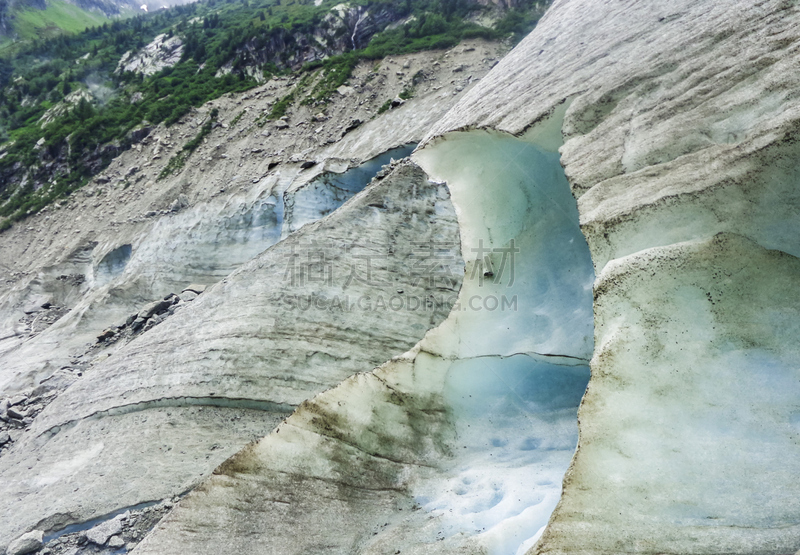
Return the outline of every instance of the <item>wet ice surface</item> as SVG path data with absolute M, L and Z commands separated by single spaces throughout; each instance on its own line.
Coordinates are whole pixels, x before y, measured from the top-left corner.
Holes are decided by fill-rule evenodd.
M 95 282 L 98 284 L 103 284 L 108 282 L 118 275 L 121 274 L 130 259 L 133 247 L 129 244 L 125 244 L 113 250 L 104 256 L 98 265 L 95 271 Z
M 357 193 L 364 189 L 369 182 L 376 176 L 383 166 L 390 163 L 392 159 L 398 160 L 409 156 L 417 144 L 409 144 L 388 151 L 358 166 L 341 173 L 325 172 L 292 195 L 287 200 L 287 217 L 282 228 L 284 237 L 305 225 L 314 222 L 332 212 Z
M 414 495 L 423 507 L 440 518 L 445 536 L 464 534 L 474 536 L 494 555 L 512 555 L 523 553 L 536 542 L 560 498 L 562 481 L 578 441 L 577 410 L 590 376 L 588 361 L 593 349 L 592 285 L 594 274 L 589 250 L 578 224 L 577 208 L 554 147 L 546 148 L 504 134 L 478 131 L 452 134 L 415 154 L 415 158 L 434 180 L 447 180 L 459 218 L 466 273 L 458 305 L 448 320 L 426 338 L 425 349 L 450 361 L 443 393 L 455 424 L 457 435 L 452 462 L 444 476 L 426 480 L 416 485 Z
M 467 262 L 466 275 L 460 296 L 461 306 L 450 321 L 451 337 L 437 339 L 443 352 L 461 357 L 534 353 L 570 356 L 589 360 L 593 347 L 592 287 L 594 272 L 588 247 L 579 227 L 577 207 L 560 163 L 558 153 L 544 150 L 531 143 L 502 134 L 479 131 L 449 135 L 447 139 L 415 154 L 415 158 L 433 179 L 447 180 L 459 218 L 463 255 Z
M 512 357 L 483 357 L 458 361 L 451 365 L 445 385 L 445 398 L 457 416 L 456 465 L 445 481 L 430 485 L 417 499 L 426 510 L 443 513 L 447 535 L 461 532 L 482 535 L 491 553 L 514 554 L 524 541 L 537 535 L 559 500 L 563 475 L 572 457 L 578 437 L 576 410 L 590 377 L 588 365 L 564 366 L 526 355 L 517 355 Z

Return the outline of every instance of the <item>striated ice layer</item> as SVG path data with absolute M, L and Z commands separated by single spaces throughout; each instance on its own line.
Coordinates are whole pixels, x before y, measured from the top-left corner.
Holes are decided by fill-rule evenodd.
M 422 350 L 439 356 L 448 367 L 442 393 L 456 427 L 452 463 L 443 474 L 420 481 L 412 488 L 416 501 L 440 519 L 443 536 L 470 535 L 493 555 L 523 554 L 539 536 L 560 498 L 562 480 L 578 441 L 577 410 L 590 376 L 588 362 L 593 346 L 592 284 L 595 277 L 588 248 L 579 227 L 576 205 L 559 162 L 556 142 L 539 128 L 536 143 L 493 132 L 475 131 L 447 135 L 415 154 L 415 159 L 433 179 L 447 181 L 459 219 L 466 274 L 458 302 L 449 319 L 425 338 Z
M 178 292 L 191 283 L 210 285 L 223 279 L 246 262 L 287 237 L 281 230 L 299 228 L 302 224 L 317 221 L 363 189 L 385 164 L 408 155 L 415 145 L 411 144 L 389 150 L 351 169 L 347 169 L 353 160 L 327 160 L 320 165 L 332 171 L 314 174 L 297 164 L 284 164 L 253 183 L 245 183 L 239 175 L 232 177 L 225 187 L 236 191 L 193 204 L 186 198 L 180 200 L 152 224 L 147 233 L 110 241 L 92 242 L 72 253 L 60 264 L 44 269 L 28 290 L 18 294 L 32 300 L 47 299 L 54 305 L 72 307 L 71 311 L 40 336 L 21 345 L 12 334 L 0 330 L 0 365 L 5 371 L 0 383 L 6 389 L 18 375 L 29 376 L 35 368 L 37 382 L 69 362 L 69 354 L 84 352 L 87 341 L 94 342 L 98 330 L 121 323 L 145 304 L 170 293 Z M 331 207 L 326 191 L 309 185 L 324 179 L 343 194 Z M 80 276 L 80 288 L 60 276 Z M 17 326 L 18 315 L 7 322 L 0 322 L 2 328 Z M 301 217 L 301 222 L 293 227 L 294 216 Z M 13 303 L 25 304 L 12 298 Z
M 416 142 L 392 149 L 342 173 L 325 172 L 291 194 L 286 195 L 286 219 L 283 225 L 283 233 L 284 237 L 305 225 L 314 222 L 332 212 L 357 193 L 363 190 L 385 165 L 393 160 L 398 160 L 409 156 L 416 146 Z
M 330 213 L 364 188 L 383 166 L 393 159 L 405 158 L 416 145 L 408 145 L 390 150 L 360 165 L 339 173 L 325 172 L 305 184 L 295 168 L 276 172 L 251 189 L 231 196 L 221 206 L 211 203 L 180 212 L 172 218 L 160 220 L 143 243 L 134 252 L 131 269 L 134 273 L 151 277 L 154 289 L 169 291 L 190 282 L 213 283 L 221 279 L 244 263 L 306 224 L 316 221 Z
M 133 273 L 148 277 L 152 276 L 154 289 L 173 289 L 190 282 L 213 283 L 226 276 L 240 265 L 280 240 L 280 229 L 283 219 L 283 205 L 282 196 L 274 192 L 286 187 L 293 175 L 284 177 L 279 175 L 267 186 L 272 188 L 271 192 L 263 193 L 257 198 L 250 198 L 251 194 L 234 195 L 222 205 L 211 203 L 200 205 L 179 213 L 172 217 L 159 220 L 135 253 L 131 266 Z

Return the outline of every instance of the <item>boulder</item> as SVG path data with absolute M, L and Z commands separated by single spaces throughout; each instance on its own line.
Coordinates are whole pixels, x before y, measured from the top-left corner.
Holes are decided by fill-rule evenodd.
M 86 532 L 85 536 L 88 542 L 101 546 L 106 544 L 111 537 L 119 533 L 122 529 L 123 514 L 111 519 L 106 521 L 95 526 Z
M 39 312 L 47 309 L 51 307 L 52 301 L 52 297 L 48 295 L 40 295 L 33 298 L 30 302 L 26 304 L 23 310 L 26 314 L 31 314 Z
M 146 319 L 150 318 L 154 315 L 163 312 L 172 304 L 172 300 L 163 300 L 154 301 L 145 306 L 138 314 L 138 319 Z
M 7 410 L 7 414 L 10 418 L 18 420 L 22 420 L 26 415 L 26 411 L 21 410 L 16 407 L 12 407 Z
M 110 329 L 106 329 L 97 336 L 97 340 L 98 342 L 102 342 L 116 335 L 117 332 L 115 330 L 108 328 Z
M 357 128 L 363 123 L 363 121 L 359 119 L 353 119 L 345 128 L 342 133 L 342 137 L 343 136 Z
M 23 535 L 11 543 L 7 549 L 7 555 L 25 555 L 34 552 L 43 546 L 43 532 L 34 530 Z
M 180 194 L 177 199 L 172 202 L 169 209 L 170 212 L 177 212 L 189 206 L 189 202 L 188 197 L 184 194 Z

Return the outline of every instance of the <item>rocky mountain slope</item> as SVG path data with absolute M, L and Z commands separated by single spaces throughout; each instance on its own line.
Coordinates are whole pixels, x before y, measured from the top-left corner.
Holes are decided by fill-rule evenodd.
M 502 50 L 496 44 L 470 40 L 448 51 L 391 57 L 377 66 L 363 62 L 325 111 L 291 103 L 285 117 L 263 124 L 265 113 L 302 83 L 278 77 L 244 94 L 229 94 L 140 139 L 80 192 L 0 234 L 3 273 L 0 344 L 1 489 L 0 546 L 10 553 L 174 553 L 580 553 L 783 554 L 800 549 L 800 515 L 796 486 L 800 255 L 795 178 L 797 8 L 783 1 L 609 2 L 558 0 L 532 34 L 495 66 Z M 394 98 L 413 84 L 413 99 Z
M 296 88 L 274 103 L 258 124 L 280 118 L 291 103 L 317 106 L 319 112 L 350 78 L 359 61 L 381 62 L 386 56 L 453 47 L 468 37 L 513 43 L 533 27 L 549 2 L 525 0 L 512 7 L 489 6 L 466 0 L 441 5 L 437 0 L 426 0 L 396 5 L 386 0 L 340 4 L 330 0 L 281 4 L 271 0 L 221 2 L 207 0 L 125 20 L 95 26 L 83 33 L 23 43 L 0 52 L 0 231 L 77 190 L 161 122 L 170 127 L 195 109 L 230 92 L 245 92 L 276 76 L 301 75 Z M 413 95 L 421 73 L 397 94 L 404 100 Z M 186 143 L 187 151 L 195 149 L 197 143 Z M 390 98 L 380 108 L 389 109 Z

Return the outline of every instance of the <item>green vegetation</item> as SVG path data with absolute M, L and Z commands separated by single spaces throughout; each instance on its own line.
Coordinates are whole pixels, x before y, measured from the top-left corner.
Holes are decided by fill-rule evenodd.
M 206 137 L 210 134 L 217 119 L 218 113 L 218 109 L 213 108 L 208 119 L 202 126 L 200 131 L 193 139 L 186 143 L 179 153 L 172 157 L 164 168 L 160 173 L 158 177 L 159 180 L 169 176 L 183 168 L 188 157 L 196 150 Z
M 535 26 L 538 21 L 540 14 L 518 8 L 512 8 L 506 12 L 503 18 L 496 23 L 494 28 L 498 36 L 503 37 L 507 36 L 511 38 L 511 42 L 515 44 L 522 40 Z
M 403 100 L 408 100 L 414 97 L 416 91 L 415 87 L 407 87 L 409 88 L 405 88 L 399 95 L 399 98 Z
M 273 106 L 270 112 L 265 120 L 259 122 L 261 126 L 268 120 L 278 119 L 284 116 L 289 106 L 293 103 L 295 99 L 302 95 L 302 94 L 316 75 L 315 73 L 306 73 L 297 85 L 293 89 L 292 91 L 283 97 L 277 102 Z
M 321 66 L 323 69 L 323 76 L 315 85 L 310 94 L 303 100 L 303 104 L 307 104 L 318 103 L 327 101 L 334 92 L 347 81 L 355 68 L 359 60 L 359 54 L 352 52 L 329 58 L 322 61 L 308 64 L 303 69 L 310 70 Z
M 86 11 L 74 5 L 61 0 L 47 0 L 45 10 L 28 7 L 18 10 L 14 14 L 14 28 L 21 39 L 32 39 L 56 36 L 64 32 L 75 33 L 82 31 L 89 27 L 101 25 L 108 22 L 108 18 L 98 13 Z
M 541 11 L 539 3 L 523 0 L 523 5 L 507 13 L 492 30 L 467 21 L 466 15 L 485 9 L 469 0 L 354 0 L 350 6 L 366 6 L 372 14 L 383 10 L 394 21 L 406 19 L 407 23 L 361 39 L 354 51 L 349 30 L 325 19 L 337 0 L 325 0 L 317 7 L 312 0 L 207 0 L 143 15 L 122 21 L 104 22 L 77 34 L 41 38 L 0 48 L 0 220 L 5 227 L 80 187 L 132 143 L 132 133 L 137 127 L 176 123 L 193 108 L 228 93 L 245 91 L 258 83 L 251 76 L 256 72 L 267 78 L 290 73 L 308 53 L 306 44 L 328 44 L 329 58 L 305 64 L 297 70 L 302 76 L 296 87 L 257 119 L 257 124 L 282 117 L 293 103 L 322 105 L 348 80 L 358 62 L 427 49 L 451 47 L 466 37 L 517 39 L 532 27 Z M 124 53 L 142 48 L 160 34 L 180 36 L 184 44 L 181 61 L 151 76 L 115 71 Z M 48 9 L 27 15 L 26 25 L 38 32 L 51 26 L 75 30 L 90 22 L 82 21 L 63 0 L 51 0 Z M 164 176 L 178 170 L 214 125 L 210 124 L 166 168 Z M 75 102 L 74 92 L 90 89 L 95 100 Z M 42 127 L 41 117 L 50 109 L 59 110 L 47 117 L 54 121 Z M 412 98 L 414 87 L 400 93 L 402 98 Z
M 390 99 L 384 102 L 378 109 L 378 115 L 382 114 L 387 111 L 391 108 L 392 100 Z
M 245 114 L 246 114 L 247 110 L 242 110 L 230 123 L 231 127 L 235 126 L 242 118 Z

